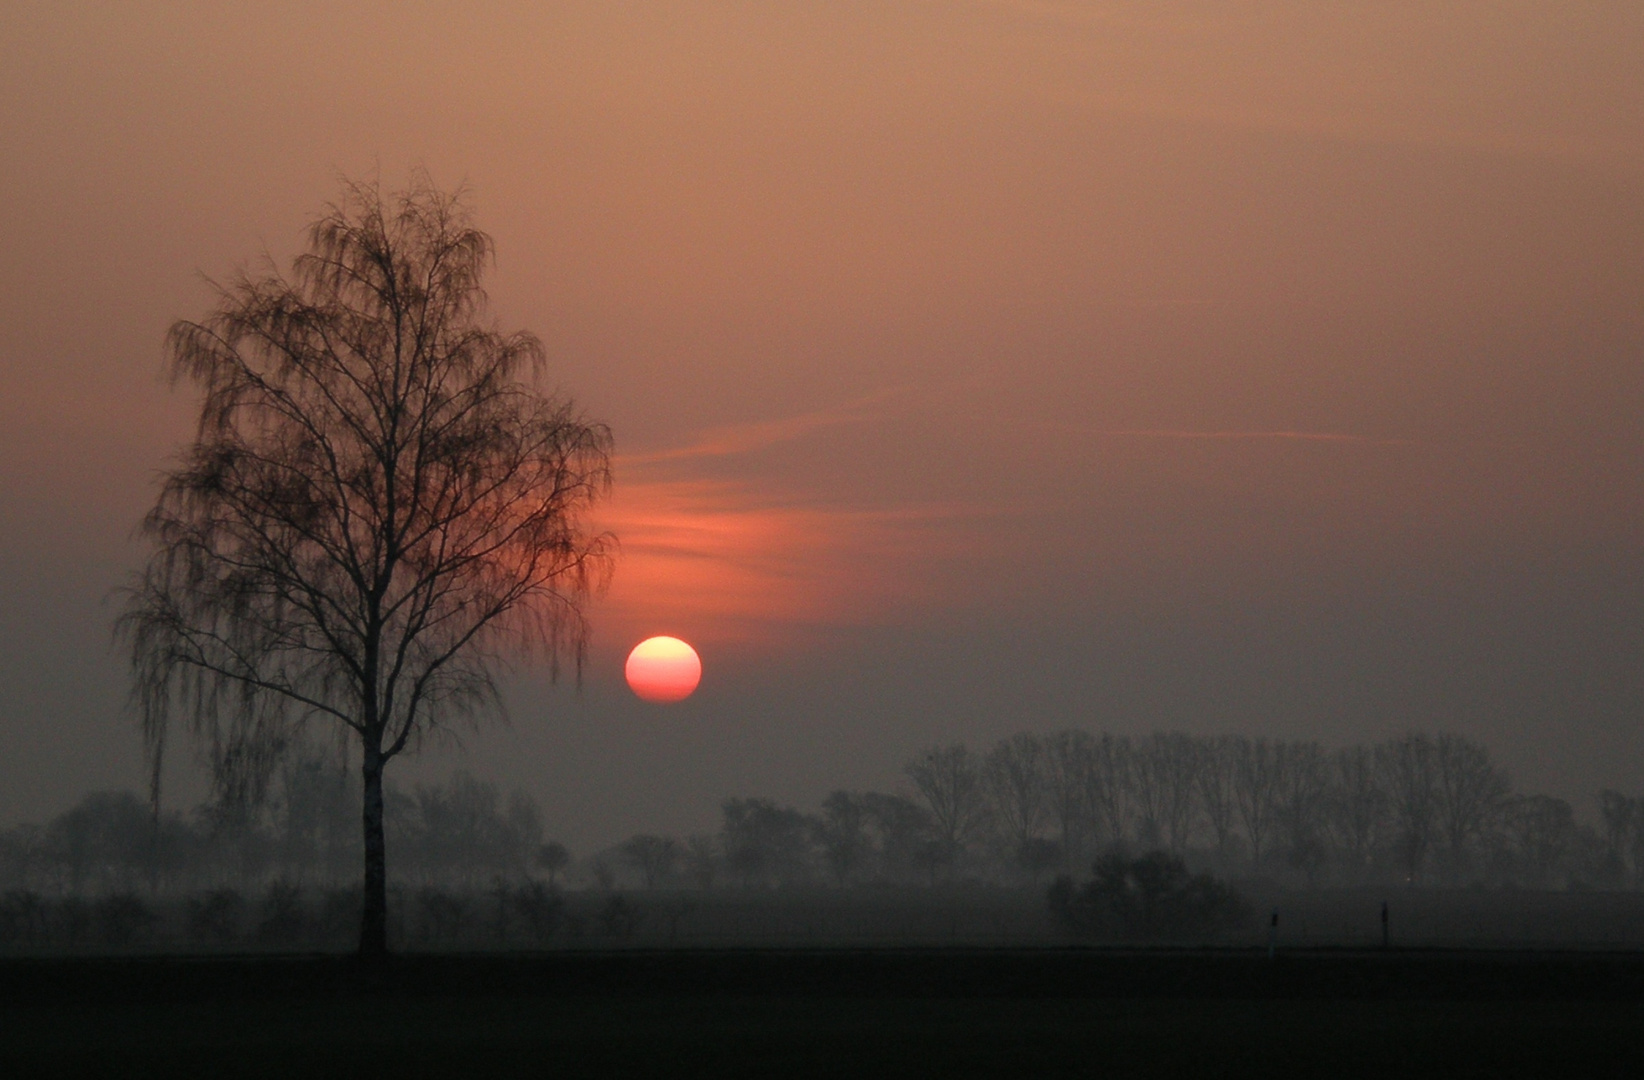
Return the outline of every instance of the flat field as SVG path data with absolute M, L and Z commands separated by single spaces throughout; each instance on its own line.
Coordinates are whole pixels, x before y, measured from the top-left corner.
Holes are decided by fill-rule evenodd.
M 1422 951 L 1308 952 L 1129 950 L 1002 950 L 623 951 L 548 954 L 408 955 L 370 969 L 338 956 L 0 960 L 0 1075 L 167 1077 L 210 1075 L 259 1077 L 630 1076 L 1328 1076 L 1638 1076 L 1644 1057 L 1644 954 Z

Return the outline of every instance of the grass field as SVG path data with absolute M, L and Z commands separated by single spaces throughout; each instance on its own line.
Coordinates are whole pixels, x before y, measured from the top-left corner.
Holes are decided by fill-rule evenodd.
M 405 956 L 376 971 L 336 957 L 0 960 L 0 1076 L 671 1076 L 705 1072 L 719 1076 L 1637 1076 L 1644 1057 L 1644 957 L 1637 953 L 1359 952 L 1264 953 L 1086 950 L 679 951 L 563 955 Z

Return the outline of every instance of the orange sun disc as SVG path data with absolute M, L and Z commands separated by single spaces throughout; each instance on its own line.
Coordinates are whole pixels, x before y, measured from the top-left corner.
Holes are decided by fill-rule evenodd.
M 655 636 L 642 641 L 630 653 L 625 666 L 626 679 L 633 692 L 643 700 L 658 703 L 676 702 L 688 697 L 698 687 L 702 670 L 700 658 L 692 647 L 680 639 L 668 636 Z

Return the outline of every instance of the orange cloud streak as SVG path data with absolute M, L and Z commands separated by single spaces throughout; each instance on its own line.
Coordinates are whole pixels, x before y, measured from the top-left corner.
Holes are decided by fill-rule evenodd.
M 875 418 L 880 406 L 905 393 L 904 389 L 892 388 L 864 396 L 839 408 L 818 411 L 775 420 L 725 426 L 711 429 L 695 442 L 687 446 L 618 457 L 617 466 L 647 465 L 748 453 L 793 440 L 816 431 Z
M 622 554 L 611 590 L 601 605 L 600 621 L 622 638 L 655 633 L 674 633 L 693 641 L 751 641 L 797 627 L 879 621 L 921 597 L 925 586 L 909 570 L 931 545 L 924 527 L 963 514 L 954 508 L 922 507 L 884 511 L 774 504 L 747 485 L 705 480 L 640 481 L 623 484 L 599 523 L 619 536 Z
M 1202 430 L 1162 429 L 1120 429 L 1094 432 L 1107 437 L 1128 437 L 1197 440 L 1279 440 L 1380 445 L 1404 445 L 1408 440 L 1375 438 L 1345 433 L 1286 430 Z

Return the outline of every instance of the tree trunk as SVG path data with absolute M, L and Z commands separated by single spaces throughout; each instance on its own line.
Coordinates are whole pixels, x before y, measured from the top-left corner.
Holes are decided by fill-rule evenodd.
M 363 774 L 364 882 L 359 955 L 366 959 L 378 959 L 387 955 L 386 869 L 382 780 L 384 762 L 379 748 L 367 745 L 364 753 Z

